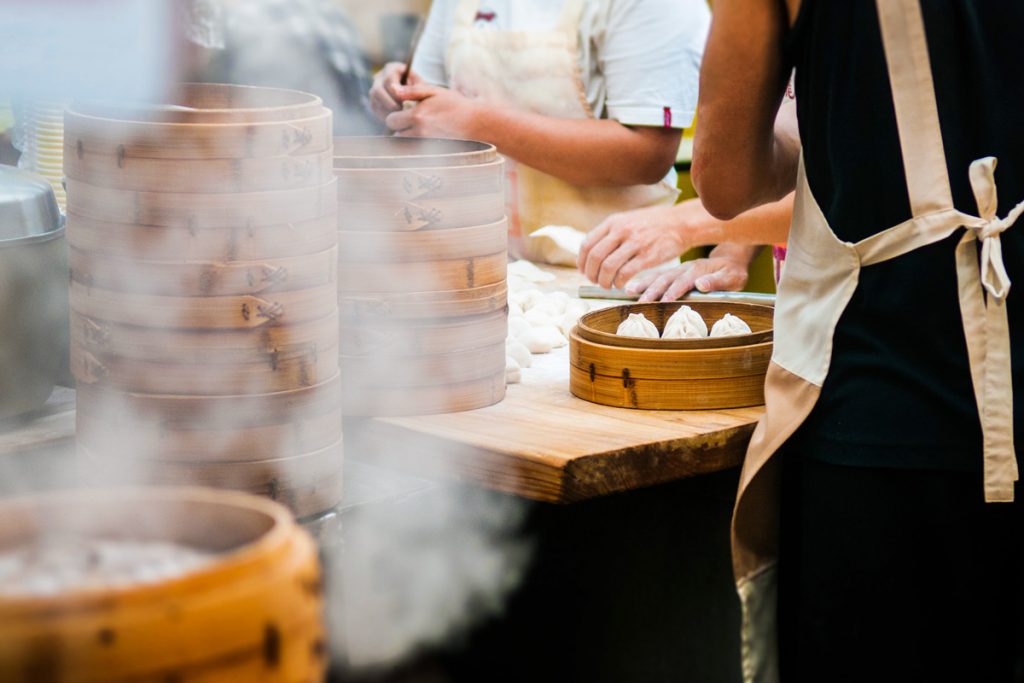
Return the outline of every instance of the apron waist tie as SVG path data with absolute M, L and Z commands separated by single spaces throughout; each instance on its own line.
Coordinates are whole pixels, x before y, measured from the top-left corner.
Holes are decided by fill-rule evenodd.
M 1024 201 L 1018 204 L 1003 219 L 996 216 L 998 202 L 994 176 L 996 158 L 988 157 L 972 162 L 970 169 L 970 181 L 978 205 L 980 217 L 966 224 L 967 231 L 956 249 L 958 285 L 962 318 L 968 350 L 972 382 L 981 420 L 983 444 L 985 501 L 990 502 L 1013 502 L 1014 484 L 1019 476 L 1014 446 L 1013 423 L 1013 394 L 1009 329 L 1006 302 L 1011 283 L 1003 261 L 1000 237 L 1024 212 Z M 981 244 L 980 262 L 976 245 L 979 240 Z

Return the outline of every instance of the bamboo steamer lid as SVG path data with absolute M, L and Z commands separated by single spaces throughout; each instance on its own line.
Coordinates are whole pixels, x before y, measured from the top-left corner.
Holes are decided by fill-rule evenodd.
M 337 345 L 338 319 L 336 312 L 322 318 L 295 324 L 269 324 L 260 328 L 229 330 L 170 330 L 112 323 L 87 317 L 73 311 L 71 315 L 71 340 L 84 350 L 96 355 L 111 355 L 126 359 L 156 363 L 205 365 L 262 363 L 270 366 L 283 359 L 314 354 L 320 349 L 332 348 Z
M 696 410 L 737 408 L 764 404 L 764 378 L 772 355 L 772 308 L 735 302 L 679 302 L 619 306 L 585 314 L 570 334 L 570 390 L 575 396 L 596 403 L 618 407 L 657 410 Z M 672 340 L 633 338 L 614 334 L 618 324 L 632 313 L 642 313 L 661 330 L 666 320 L 682 305 L 688 305 L 710 324 L 728 312 L 739 316 L 751 326 L 752 334 L 730 337 Z
M 128 465 L 121 456 L 104 458 L 83 444 L 78 445 L 87 461 L 97 468 L 100 481 L 123 481 L 127 483 L 160 486 L 205 486 L 239 491 L 264 496 L 288 506 L 297 517 L 303 517 L 317 514 L 330 509 L 341 501 L 343 486 L 343 466 L 342 443 L 341 439 L 319 450 L 276 459 L 243 461 L 203 461 L 137 460 Z
M 508 240 L 507 221 L 503 219 L 489 224 L 444 230 L 429 230 L 406 232 L 372 231 L 338 231 L 337 236 L 339 261 L 343 264 L 355 264 L 366 262 L 408 263 L 426 261 L 448 261 L 507 252 Z
M 178 159 L 159 159 L 130 156 L 126 153 L 103 154 L 90 152 L 79 155 L 75 146 L 65 145 L 64 175 L 69 179 L 86 182 L 98 186 L 145 192 L 159 192 L 197 194 L 208 193 L 246 193 L 320 186 L 333 178 L 331 151 L 325 150 L 311 154 L 268 156 L 254 158 Z
M 185 227 L 162 227 L 98 221 L 69 212 L 67 216 L 67 238 L 70 246 L 86 251 L 104 252 L 109 257 L 138 259 L 144 261 L 172 261 L 176 262 L 202 260 L 251 261 L 315 254 L 331 248 L 337 241 L 336 219 L 333 215 L 310 220 L 270 226 L 241 225 L 196 230 Z
M 490 143 L 474 141 L 437 138 L 380 136 L 335 137 L 334 141 L 335 169 L 393 168 L 402 170 L 412 168 L 430 168 L 483 165 L 500 159 L 497 149 Z
M 239 493 L 201 489 L 132 488 L 93 492 L 64 492 L 9 499 L 0 503 L 0 548 L 29 543 L 55 532 L 113 539 L 172 542 L 216 553 L 210 563 L 176 579 L 114 588 L 69 591 L 50 596 L 0 595 L 0 679 L 12 683 L 64 682 L 69 683 L 116 683 L 132 681 L 224 681 L 257 680 L 269 682 L 322 681 L 327 667 L 320 571 L 312 538 L 297 526 L 285 508 L 267 500 Z
M 184 297 L 200 297 L 267 294 L 277 292 L 293 292 L 331 285 L 337 281 L 337 251 L 336 246 L 315 254 L 255 261 L 150 261 L 110 257 L 100 252 L 82 250 L 71 246 L 69 260 L 71 279 L 87 287 L 124 292 Z
M 100 187 L 69 179 L 67 183 L 69 200 L 68 211 L 84 217 L 103 222 L 182 228 L 193 230 L 239 226 L 266 226 L 308 221 L 334 214 L 338 208 L 334 178 L 319 186 L 286 190 L 243 193 L 208 194 L 194 193 L 144 192 Z

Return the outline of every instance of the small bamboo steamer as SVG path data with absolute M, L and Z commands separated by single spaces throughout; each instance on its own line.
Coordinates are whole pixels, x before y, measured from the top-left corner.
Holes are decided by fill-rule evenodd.
M 160 192 L 193 194 L 212 193 L 247 193 L 312 187 L 324 184 L 333 178 L 331 150 L 325 150 L 312 154 L 249 158 L 199 159 L 190 160 L 162 159 L 93 153 L 78 155 L 75 147 L 65 146 L 64 173 L 68 179 L 86 182 L 97 186 L 144 192 Z
M 273 292 L 264 296 L 250 295 L 195 297 L 179 297 L 129 293 L 87 287 L 73 280 L 70 287 L 70 301 L 72 310 L 85 317 L 113 323 L 175 329 L 254 329 L 272 324 L 301 323 L 320 319 L 334 313 L 337 309 L 338 294 L 334 284 L 291 292 Z
M 380 136 L 352 136 L 334 138 L 335 167 L 339 169 L 371 169 L 390 168 L 402 170 L 412 168 L 444 168 L 460 166 L 476 166 L 490 163 L 500 158 L 495 145 L 477 141 L 436 138 Z
M 341 231 L 337 232 L 339 261 L 344 264 L 357 264 L 363 262 L 411 263 L 429 259 L 443 261 L 469 258 L 506 252 L 508 242 L 507 221 L 503 219 L 489 224 L 444 230 L 430 230 L 407 232 L 369 231 Z
M 105 459 L 92 452 L 83 443 L 78 446 L 84 457 L 97 468 L 100 481 L 122 481 L 137 485 L 170 486 L 206 486 L 239 491 L 264 496 L 288 506 L 297 517 L 305 517 L 329 510 L 341 501 L 343 488 L 343 466 L 342 443 L 340 439 L 324 448 L 292 456 L 267 460 L 239 461 L 203 461 L 181 462 L 165 460 L 136 460 L 129 466 L 119 452 L 115 457 Z
M 338 234 L 334 215 L 310 220 L 270 226 L 243 225 L 195 230 L 184 227 L 160 227 L 98 221 L 69 212 L 67 218 L 68 241 L 71 246 L 81 250 L 103 252 L 110 257 L 129 258 L 145 261 L 191 261 L 200 260 L 255 261 L 315 254 L 329 249 L 336 244 Z
M 617 325 L 631 313 L 642 313 L 662 330 L 665 322 L 683 303 L 676 302 L 613 307 L 584 315 L 570 334 L 570 390 L 575 396 L 596 403 L 618 407 L 657 410 L 695 410 L 737 408 L 764 404 L 764 379 L 772 354 L 771 327 L 771 308 L 752 304 L 708 302 L 685 302 L 705 319 L 709 326 L 727 312 L 741 317 L 752 327 L 752 334 L 733 337 L 685 340 L 644 339 L 613 335 Z M 598 342 L 609 336 L 614 337 L 615 345 Z
M 117 324 L 91 318 L 72 311 L 70 339 L 83 350 L 98 356 L 112 355 L 119 358 L 153 363 L 198 365 L 245 364 L 253 363 L 271 365 L 281 360 L 315 354 L 320 350 L 337 347 L 338 317 L 336 313 L 311 321 L 294 324 L 270 324 L 256 329 L 222 330 L 172 330 Z
M 41 597 L 0 595 L 0 679 L 12 683 L 127 683 L 131 681 L 201 681 L 212 683 L 258 680 L 268 683 L 323 680 L 327 666 L 321 577 L 314 543 L 283 506 L 247 494 L 201 489 L 130 488 L 95 492 L 60 492 L 9 499 L 0 503 L 0 547 L 9 548 L 56 533 L 145 541 L 169 541 L 218 553 L 209 564 L 178 578 L 156 583 L 106 589 L 79 590 Z
M 280 292 L 293 292 L 331 285 L 337 281 L 337 249 L 333 247 L 315 254 L 258 261 L 150 261 L 110 257 L 100 252 L 86 251 L 71 246 L 69 258 L 71 280 L 87 287 L 133 293 L 185 297 L 209 297 L 247 295 L 263 295 Z
M 489 377 L 462 383 L 439 386 L 395 387 L 369 387 L 357 393 L 345 393 L 344 398 L 344 413 L 349 416 L 399 416 L 459 412 L 481 408 L 499 403 L 505 396 L 506 389 L 505 370 L 503 366 L 501 371 Z
M 112 223 L 184 228 L 194 230 L 240 226 L 265 226 L 307 221 L 335 214 L 337 207 L 335 180 L 313 187 L 275 191 L 217 194 L 153 192 L 132 191 L 101 187 L 69 179 L 67 183 L 70 211 L 90 219 Z
M 364 355 L 395 356 L 414 356 L 440 354 L 472 350 L 491 346 L 504 342 L 507 336 L 507 308 L 478 316 L 434 319 L 359 319 L 342 322 L 339 346 L 341 353 L 349 357 Z

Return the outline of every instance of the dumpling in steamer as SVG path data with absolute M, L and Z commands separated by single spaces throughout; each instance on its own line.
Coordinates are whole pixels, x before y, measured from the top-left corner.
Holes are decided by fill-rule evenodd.
M 641 313 L 631 313 L 617 328 L 616 334 L 620 336 L 626 336 L 644 338 L 652 338 L 656 339 L 660 337 L 657 327 Z
M 714 323 L 710 332 L 711 337 L 733 336 L 745 334 L 750 334 L 752 331 L 748 324 L 737 316 L 727 313 L 723 318 Z
M 662 336 L 663 339 L 676 339 L 703 338 L 708 336 L 708 328 L 701 315 L 690 307 L 683 305 L 666 322 Z

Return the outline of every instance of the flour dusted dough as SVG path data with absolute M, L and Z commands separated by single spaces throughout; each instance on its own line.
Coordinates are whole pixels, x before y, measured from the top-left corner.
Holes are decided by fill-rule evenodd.
M 507 356 L 514 358 L 521 368 L 529 368 L 532 364 L 532 356 L 530 350 L 520 341 L 513 337 L 509 337 L 506 341 L 506 352 Z

